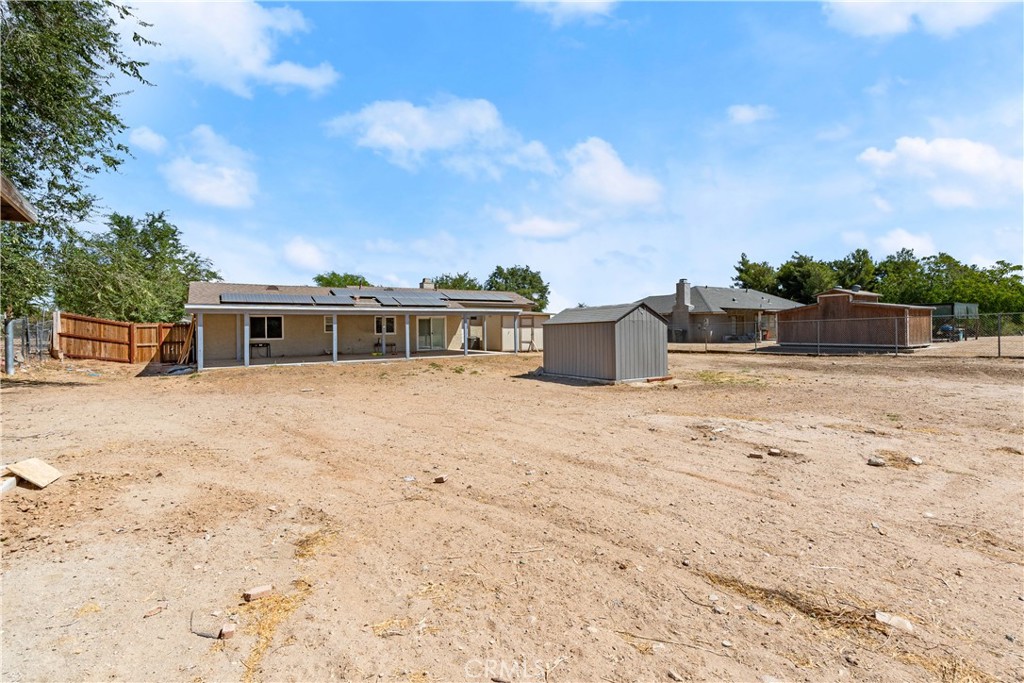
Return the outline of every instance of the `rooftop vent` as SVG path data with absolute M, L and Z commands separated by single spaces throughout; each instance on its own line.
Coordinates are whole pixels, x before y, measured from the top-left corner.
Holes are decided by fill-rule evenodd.
M 279 287 L 274 285 L 271 285 L 266 287 L 267 291 L 279 291 Z
M 862 288 L 859 284 L 855 284 L 851 287 L 851 291 L 856 292 L 860 292 Z

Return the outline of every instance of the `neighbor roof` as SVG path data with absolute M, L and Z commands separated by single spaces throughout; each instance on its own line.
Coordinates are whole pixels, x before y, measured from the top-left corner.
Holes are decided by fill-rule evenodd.
M 569 308 L 562 311 L 544 323 L 545 325 L 617 322 L 639 307 L 644 307 L 662 321 L 667 322 L 658 312 L 648 305 L 642 302 L 603 306 Z
M 777 296 L 751 289 L 703 286 L 691 286 L 690 290 L 692 307 L 690 314 L 711 313 L 724 313 L 729 310 L 751 310 L 776 311 L 799 307 L 803 304 Z M 640 300 L 664 316 L 670 315 L 676 300 L 676 294 L 650 296 Z
M 272 294 L 310 296 L 330 296 L 332 292 L 344 292 L 348 294 L 357 294 L 370 300 L 377 294 L 384 296 L 405 293 L 437 293 L 445 302 L 445 308 L 533 308 L 534 302 L 515 292 L 503 292 L 486 290 L 486 293 L 506 296 L 506 301 L 480 300 L 483 290 L 433 290 L 417 288 L 353 287 L 325 287 L 302 285 L 273 285 L 198 281 L 189 283 L 189 293 L 187 305 L 196 306 L 220 305 L 222 294 Z M 365 305 L 376 306 L 372 301 L 367 301 Z

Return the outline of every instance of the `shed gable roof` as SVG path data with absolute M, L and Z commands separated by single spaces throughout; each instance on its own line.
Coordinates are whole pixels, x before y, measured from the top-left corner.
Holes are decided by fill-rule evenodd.
M 595 323 L 615 323 L 639 308 L 644 308 L 660 321 L 667 324 L 666 320 L 656 311 L 648 305 L 642 302 L 603 306 L 569 308 L 562 311 L 544 323 L 546 325 Z

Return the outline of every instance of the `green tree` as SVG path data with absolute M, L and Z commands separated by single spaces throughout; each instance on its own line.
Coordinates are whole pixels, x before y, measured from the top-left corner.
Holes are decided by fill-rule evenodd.
M 836 275 L 828 264 L 816 260 L 809 256 L 796 252 L 791 258 L 778 269 L 777 279 L 780 296 L 805 304 L 814 302 L 816 294 L 826 291 L 836 286 Z
M 41 224 L 48 230 L 66 229 L 90 215 L 95 199 L 86 189 L 87 179 L 104 169 L 116 170 L 130 150 L 116 139 L 126 128 L 118 113 L 118 100 L 124 93 L 110 92 L 111 82 L 119 73 L 141 83 L 147 83 L 140 72 L 145 63 L 128 58 L 123 52 L 114 15 L 123 21 L 133 17 L 128 9 L 109 0 L 40 1 L 0 3 L 0 40 L 3 46 L 3 58 L 0 62 L 0 87 L 3 103 L 0 113 L 0 148 L 4 173 L 37 209 Z M 137 43 L 150 43 L 136 32 L 132 39 Z M 3 230 L 17 229 L 10 224 L 5 224 Z
M 484 289 L 490 290 L 515 292 L 534 302 L 536 311 L 544 311 L 548 304 L 548 298 L 550 293 L 549 286 L 543 279 L 540 272 L 533 270 L 527 266 L 516 265 L 508 268 L 497 266 L 485 282 Z
M 867 250 L 860 248 L 850 253 L 842 259 L 833 262 L 829 265 L 835 273 L 837 285 L 848 289 L 858 285 L 863 290 L 874 291 L 878 284 L 875 264 Z
M 111 81 L 120 74 L 145 84 L 141 71 L 144 63 L 126 57 L 121 48 L 115 15 L 122 21 L 133 18 L 127 9 L 108 0 L 50 1 L 0 2 L 0 42 L 3 54 L 0 63 L 0 153 L 3 172 L 37 209 L 39 220 L 35 225 L 0 222 L 0 260 L 3 264 L 0 301 L 6 315 L 19 316 L 29 313 L 48 296 L 53 283 L 52 266 L 58 241 L 73 238 L 73 225 L 90 216 L 96 199 L 85 189 L 89 178 L 104 169 L 117 169 L 129 151 L 116 137 L 126 129 L 116 109 L 122 93 L 110 92 Z M 132 37 L 136 43 L 150 43 L 136 33 Z
M 483 288 L 477 279 L 469 275 L 468 271 L 462 273 L 450 274 L 446 273 L 432 278 L 436 289 L 468 290 L 479 290 Z
M 314 276 L 313 280 L 316 285 L 322 287 L 333 287 L 342 288 L 352 286 L 372 287 L 373 286 L 366 278 L 361 275 L 351 273 L 347 273 L 340 274 L 334 271 L 331 271 Z
M 776 269 L 767 262 L 752 263 L 745 253 L 741 253 L 740 261 L 734 267 L 736 274 L 733 278 L 733 282 L 739 287 L 751 289 L 772 294 L 778 294 L 778 282 Z
M 881 301 L 892 303 L 917 304 L 929 302 L 932 289 L 929 284 L 928 277 L 921 263 L 911 249 L 904 248 L 878 263 L 876 269 L 878 280 L 877 292 L 880 296 Z
M 217 280 L 219 276 L 209 261 L 190 250 L 182 243 L 180 231 L 161 214 L 147 214 L 143 220 L 114 213 L 108 218 L 109 232 L 67 240 L 61 245 L 55 273 L 54 300 L 58 308 L 85 315 L 139 322 L 173 322 L 182 319 L 190 281 Z

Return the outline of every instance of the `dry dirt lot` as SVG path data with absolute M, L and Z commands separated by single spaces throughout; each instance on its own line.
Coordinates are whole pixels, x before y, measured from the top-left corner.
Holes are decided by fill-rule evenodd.
M 603 387 L 547 381 L 532 375 L 542 358 L 530 355 L 371 364 L 211 371 L 198 376 L 134 377 L 135 368 L 73 361 L 41 367 L 2 384 L 3 462 L 41 456 L 65 474 L 45 490 L 16 489 L 2 496 L 2 680 L 263 681 L 609 681 L 705 679 L 751 681 L 1024 680 L 1024 365 L 1019 360 L 900 357 L 831 358 L 671 354 L 672 383 Z M 272 597 L 245 604 L 241 592 L 258 584 L 274 584 Z M 195 634 L 237 622 L 235 638 L 215 641 Z M 903 618 L 894 627 L 876 620 L 876 610 Z M 888 467 L 865 464 L 880 455 Z

